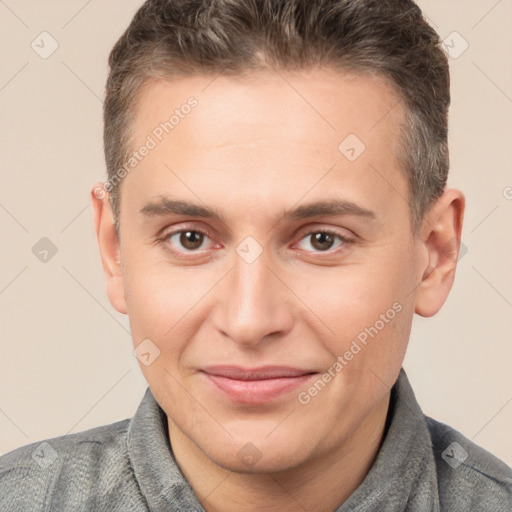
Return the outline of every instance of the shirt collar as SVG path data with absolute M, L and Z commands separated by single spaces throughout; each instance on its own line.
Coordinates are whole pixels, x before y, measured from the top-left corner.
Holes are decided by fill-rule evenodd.
M 417 500 L 424 506 L 429 503 L 429 511 L 438 510 L 437 477 L 429 432 L 424 417 L 403 367 L 391 392 L 386 435 L 378 454 L 370 470 L 361 484 L 335 512 L 386 512 L 402 511 Z M 198 499 L 178 468 L 168 439 L 167 418 L 148 387 L 142 400 L 129 426 L 127 440 L 129 454 L 137 481 L 151 511 L 176 510 L 177 505 L 189 511 L 203 511 Z
M 167 418 L 165 413 L 156 401 L 149 386 L 129 426 L 127 435 L 128 451 L 137 481 L 150 511 L 159 512 L 181 510 L 193 512 L 204 511 L 196 496 L 176 464 L 168 438 Z
M 386 435 L 375 460 L 364 480 L 352 494 L 335 512 L 397 512 L 405 510 L 421 510 L 427 512 L 439 510 L 437 475 L 430 434 L 422 411 L 418 403 L 405 371 L 402 367 L 399 375 L 391 391 L 389 419 Z M 421 508 L 415 507 L 413 503 L 421 503 Z

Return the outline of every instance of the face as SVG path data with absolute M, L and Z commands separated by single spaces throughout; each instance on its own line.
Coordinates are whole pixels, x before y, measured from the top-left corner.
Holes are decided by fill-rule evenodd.
M 426 258 L 411 231 L 407 182 L 396 156 L 402 112 L 391 88 L 375 78 L 322 70 L 296 74 L 263 72 L 238 78 L 198 76 L 150 84 L 139 101 L 133 128 L 133 148 L 152 146 L 123 180 L 121 190 L 120 273 L 110 292 L 117 310 L 128 313 L 135 347 L 144 347 L 143 372 L 157 400 L 169 416 L 170 431 L 181 434 L 218 465 L 240 471 L 269 471 L 296 467 L 331 453 L 341 453 L 351 437 L 377 414 L 385 413 L 390 388 L 399 373 L 409 336 L 416 289 Z M 177 108 L 179 112 L 167 134 L 162 125 Z M 194 107 L 183 107 L 190 97 L 196 98 Z

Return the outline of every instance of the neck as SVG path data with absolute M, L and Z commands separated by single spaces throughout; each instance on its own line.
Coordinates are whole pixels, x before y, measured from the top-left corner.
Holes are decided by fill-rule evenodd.
M 241 510 L 249 512 L 282 512 L 302 510 L 315 510 L 319 512 L 331 512 L 341 505 L 360 485 L 373 464 L 383 440 L 390 397 L 389 392 L 343 444 L 325 452 L 313 455 L 298 466 L 287 470 L 270 473 L 238 473 L 223 468 L 210 459 L 185 435 L 169 420 L 169 435 L 177 464 L 207 512 L 237 512 Z

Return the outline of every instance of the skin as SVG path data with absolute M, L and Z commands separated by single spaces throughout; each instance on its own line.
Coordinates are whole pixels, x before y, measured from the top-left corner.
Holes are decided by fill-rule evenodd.
M 147 337 L 160 349 L 160 356 L 141 370 L 169 421 L 169 434 L 177 463 L 208 511 L 335 510 L 360 484 L 371 467 L 382 441 L 391 388 L 399 374 L 409 338 L 413 315 L 432 316 L 443 306 L 454 280 L 457 257 L 445 250 L 453 239 L 460 239 L 465 199 L 459 190 L 448 189 L 429 212 L 416 235 L 412 233 L 407 182 L 396 155 L 402 112 L 393 89 L 377 78 L 319 69 L 298 73 L 259 71 L 243 78 L 199 76 L 150 83 L 139 100 L 134 125 L 134 147 L 140 147 L 154 128 L 193 95 L 199 105 L 123 179 L 121 191 L 120 239 L 116 233 L 108 196 L 100 199 L 91 191 L 95 225 L 110 301 L 117 311 L 128 314 L 135 348 Z M 251 368 L 267 365 L 286 365 L 315 372 L 313 383 L 349 349 L 353 340 L 396 303 L 402 308 L 307 405 L 299 403 L 298 394 L 311 388 L 312 381 L 265 404 L 239 404 L 220 393 L 206 381 L 201 369 L 212 364 L 228 364 Z M 285 217 L 284 212 L 313 202 L 342 199 L 374 212 L 374 217 L 346 213 L 297 219 Z M 208 207 L 222 214 L 222 220 L 182 214 L 144 215 L 140 210 L 163 196 Z M 191 250 L 168 231 L 206 229 L 209 233 L 200 248 Z M 367 149 L 352 163 L 337 148 L 348 134 L 357 134 Z M 248 235 L 254 238 L 264 251 L 253 263 L 247 263 L 235 250 Z M 314 245 L 314 234 L 327 229 L 351 240 L 344 243 L 334 235 L 332 248 Z M 249 466 L 238 453 L 248 442 L 253 444 L 260 460 Z

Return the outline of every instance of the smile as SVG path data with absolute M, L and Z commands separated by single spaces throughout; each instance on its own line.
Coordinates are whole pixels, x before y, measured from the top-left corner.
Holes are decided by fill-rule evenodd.
M 202 370 L 203 374 L 214 389 L 236 402 L 246 404 L 264 404 L 293 391 L 315 375 L 315 373 L 310 371 L 287 367 L 271 366 L 249 369 L 232 366 L 214 366 Z

